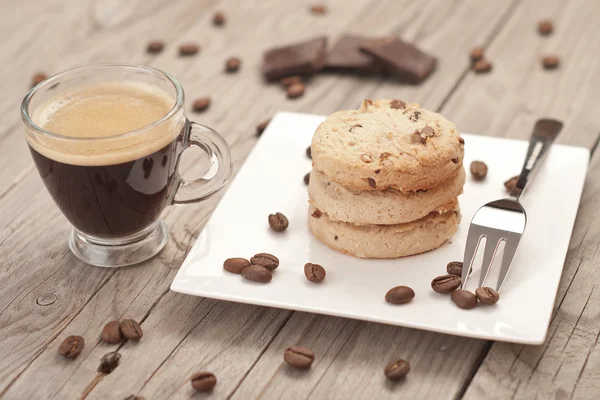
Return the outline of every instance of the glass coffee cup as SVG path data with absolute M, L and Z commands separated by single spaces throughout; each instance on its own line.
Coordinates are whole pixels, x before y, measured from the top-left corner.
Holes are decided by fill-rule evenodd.
M 36 86 L 24 97 L 21 109 L 27 143 L 38 171 L 51 196 L 73 227 L 69 240 L 70 249 L 79 258 L 89 264 L 106 267 L 117 267 L 139 263 L 157 254 L 168 241 L 168 230 L 159 215 L 167 206 L 201 201 L 223 188 L 232 175 L 232 161 L 228 145 L 220 135 L 212 129 L 188 120 L 184 114 L 184 92 L 179 82 L 167 73 L 149 67 L 129 65 L 97 65 L 78 68 L 55 75 Z M 207 153 L 211 166 L 207 173 L 197 180 L 187 181 L 180 176 L 178 169 L 181 154 L 189 147 L 196 147 Z

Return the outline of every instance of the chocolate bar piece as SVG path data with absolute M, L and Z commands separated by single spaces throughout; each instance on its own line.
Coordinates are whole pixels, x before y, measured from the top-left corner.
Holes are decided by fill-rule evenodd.
M 329 70 L 346 72 L 375 73 L 381 71 L 381 64 L 372 57 L 361 50 L 361 46 L 368 46 L 382 44 L 386 41 L 393 40 L 390 38 L 369 38 L 351 35 L 343 35 L 328 53 L 325 68 Z
M 423 52 L 416 47 L 396 38 L 382 43 L 361 46 L 361 50 L 372 56 L 379 62 L 383 64 L 386 70 L 396 75 L 403 80 L 412 83 L 420 83 L 426 79 L 433 71 L 436 67 L 437 59 Z
M 270 81 L 278 80 L 284 77 L 295 75 L 309 75 L 319 71 L 325 66 L 327 37 L 319 37 L 305 42 L 304 42 L 277 48 L 268 51 L 264 53 L 263 58 L 262 71 L 266 79 Z

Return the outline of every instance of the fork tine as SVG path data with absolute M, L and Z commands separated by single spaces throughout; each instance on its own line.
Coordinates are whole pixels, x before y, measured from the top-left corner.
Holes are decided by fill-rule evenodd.
M 466 283 L 469 276 L 469 272 L 472 267 L 472 263 L 482 237 L 481 230 L 478 226 L 471 225 L 469 229 L 468 236 L 463 259 L 463 266 L 461 280 L 462 284 L 462 288 L 466 288 Z
M 512 233 L 509 233 L 507 237 L 505 244 L 501 267 L 496 290 L 500 292 L 505 280 L 509 270 L 517 248 L 520 240 L 521 235 Z
M 483 259 L 481 272 L 480 276 L 479 287 L 482 287 L 486 279 L 492 264 L 498 248 L 499 243 L 500 243 L 497 237 L 488 234 L 486 242 Z

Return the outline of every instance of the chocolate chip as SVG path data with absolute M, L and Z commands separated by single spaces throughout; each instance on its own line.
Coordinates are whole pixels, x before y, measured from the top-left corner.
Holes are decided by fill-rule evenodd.
M 470 171 L 472 175 L 475 180 L 483 180 L 486 176 L 488 172 L 488 168 L 486 164 L 484 162 L 480 161 L 473 161 L 470 166 Z
M 111 321 L 106 324 L 103 329 L 101 333 L 101 337 L 104 342 L 111 344 L 117 344 L 123 342 L 123 336 L 120 327 L 120 322 L 115 320 L 116 321 Z
M 376 181 L 374 179 L 370 178 L 368 178 L 368 183 L 371 188 L 375 189 L 376 187 Z
M 190 56 L 194 55 L 198 53 L 200 49 L 199 45 L 198 45 L 194 43 L 186 43 L 179 46 L 179 55 L 182 56 Z
M 307 185 L 309 185 L 310 179 L 310 173 L 307 173 L 304 177 L 304 183 Z
M 480 59 L 473 64 L 473 70 L 477 73 L 486 73 L 491 71 L 493 67 L 491 63 L 488 61 L 484 59 Z
M 323 213 L 318 209 L 314 209 L 316 210 L 310 215 L 313 215 L 311 216 L 315 218 L 319 218 L 321 217 Z
M 305 369 L 309 368 L 312 364 L 315 358 L 314 352 L 310 349 L 306 347 L 300 346 L 291 346 L 284 351 L 284 359 L 287 364 L 295 368 L 301 369 Z
M 537 25 L 538 33 L 545 36 L 551 34 L 553 31 L 553 25 L 552 21 L 548 20 L 540 20 Z
M 277 232 L 281 232 L 285 231 L 288 227 L 289 223 L 288 218 L 283 214 L 279 212 L 278 212 L 274 214 L 270 214 L 268 217 L 268 221 L 269 225 L 273 231 Z
M 286 88 L 294 84 L 301 83 L 303 83 L 302 77 L 298 76 L 289 76 L 291 77 L 286 77 L 281 79 L 280 82 L 283 87 Z
M 442 275 L 444 276 L 439 276 L 433 279 L 431 283 L 431 287 L 436 293 L 445 294 L 451 293 L 461 286 L 461 277 L 454 275 Z
M 421 113 L 420 111 L 414 111 L 412 115 L 409 118 L 410 120 L 414 122 L 418 121 L 419 117 Z
M 460 137 L 459 136 L 458 140 L 460 144 L 464 145 L 465 141 L 464 142 L 464 138 Z
M 256 128 L 256 135 L 260 137 L 268 125 L 270 123 L 271 119 L 268 119 L 258 124 Z
M 475 294 L 478 300 L 483 304 L 487 305 L 491 305 L 496 304 L 499 299 L 499 293 L 495 290 L 489 287 L 480 287 L 476 289 Z
M 517 176 L 512 177 L 503 183 L 508 192 L 512 192 L 512 190 L 514 190 L 517 184 L 519 178 L 518 174 Z
M 459 159 L 460 158 L 456 157 L 452 159 L 452 162 L 456 164 L 459 163 Z
M 352 125 L 349 129 L 349 132 L 353 132 L 355 128 L 359 128 L 363 126 L 360 124 L 356 124 Z
M 406 102 L 396 99 L 390 103 L 391 108 L 394 109 L 405 109 L 406 107 Z
M 306 153 L 307 157 L 312 159 L 312 153 L 311 146 L 309 146 L 308 148 L 307 146 Z
M 382 170 L 378 169 L 374 171 L 376 173 L 374 174 L 379 174 L 381 171 Z
M 447 272 L 449 275 L 462 276 L 463 262 L 453 261 L 449 263 L 448 263 L 446 268 Z
M 163 51 L 163 50 L 165 46 L 164 42 L 160 41 L 150 41 L 147 45 L 146 52 L 152 54 L 157 54 Z
M 339 240 L 339 236 L 337 235 L 335 235 L 334 238 L 335 241 Z
M 424 126 L 421 130 L 417 132 L 420 135 L 421 141 L 424 145 L 426 143 L 428 138 L 433 137 L 435 136 L 435 132 L 433 128 L 429 126 Z
M 121 358 L 121 355 L 117 352 L 111 352 L 106 354 L 102 357 L 101 362 L 99 366 L 97 371 L 105 374 L 109 374 L 113 372 L 118 366 Z
M 197 391 L 203 392 L 207 392 L 212 391 L 215 386 L 217 382 L 216 376 L 212 373 L 208 372 L 198 372 L 194 374 L 190 377 L 192 387 Z
M 545 69 L 555 69 L 559 66 L 560 62 L 559 58 L 557 56 L 553 55 L 547 55 L 542 58 L 542 64 Z
M 124 319 L 121 323 L 120 328 L 123 335 L 127 340 L 132 341 L 138 341 L 142 338 L 143 334 L 142 328 L 138 322 L 132 319 Z
M 239 58 L 235 57 L 231 57 L 226 60 L 225 69 L 226 73 L 234 73 L 238 71 L 241 65 L 241 61 Z
M 250 261 L 252 265 L 257 265 L 262 266 L 266 268 L 270 271 L 274 271 L 279 265 L 279 259 L 275 256 L 271 254 L 267 253 L 259 253 L 251 257 Z
M 385 370 L 384 368 L 384 373 L 387 378 L 392 381 L 398 381 L 406 376 L 410 370 L 410 366 L 408 362 L 404 360 L 400 359 L 398 360 L 392 361 L 386 365 Z
M 192 106 L 194 112 L 203 112 L 207 110 L 210 107 L 211 101 L 209 97 L 203 97 L 195 100 L 194 101 Z
M 266 268 L 262 266 L 258 265 L 252 265 L 242 269 L 241 276 L 245 279 L 256 282 L 263 283 L 269 283 L 272 279 L 272 275 L 270 271 Z
M 415 292 L 412 288 L 405 286 L 396 286 L 388 291 L 385 296 L 385 300 L 389 303 L 394 304 L 402 304 L 410 302 L 415 296 Z
M 451 295 L 451 299 L 459 308 L 464 309 L 471 309 L 476 307 L 478 301 L 476 295 L 466 290 L 462 289 L 454 290 Z
M 40 83 L 48 78 L 48 77 L 45 73 L 39 72 L 32 77 L 31 83 L 31 87 L 33 87 Z
M 472 63 L 473 63 L 482 59 L 483 59 L 484 55 L 484 49 L 481 47 L 476 47 L 472 49 L 470 53 L 470 59 Z
M 212 21 L 213 25 L 218 26 L 222 26 L 225 24 L 226 20 L 226 18 L 223 12 L 217 11 L 213 16 Z
M 251 265 L 249 261 L 244 258 L 229 258 L 228 260 L 227 258 L 223 264 L 223 267 L 226 271 L 237 274 L 240 274 L 243 269 Z
M 59 347 L 58 351 L 61 356 L 72 359 L 77 357 L 83 349 L 85 342 L 83 337 L 75 335 L 72 335 L 65 338 Z
M 287 97 L 290 99 L 295 99 L 300 97 L 304 95 L 305 89 L 305 87 L 303 83 L 296 83 L 289 85 L 287 88 Z
M 317 264 L 310 263 L 306 263 L 304 267 L 304 272 L 307 279 L 312 282 L 317 283 L 321 282 L 325 279 L 326 275 L 326 271 L 321 265 Z

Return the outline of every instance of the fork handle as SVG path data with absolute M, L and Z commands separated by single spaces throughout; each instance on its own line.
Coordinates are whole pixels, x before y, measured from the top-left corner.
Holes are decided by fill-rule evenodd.
M 521 196 L 527 184 L 533 177 L 538 168 L 543 162 L 552 143 L 562 129 L 563 125 L 560 121 L 549 119 L 539 119 L 535 125 L 533 131 L 524 165 L 515 187 L 511 192 L 510 196 L 517 199 Z

